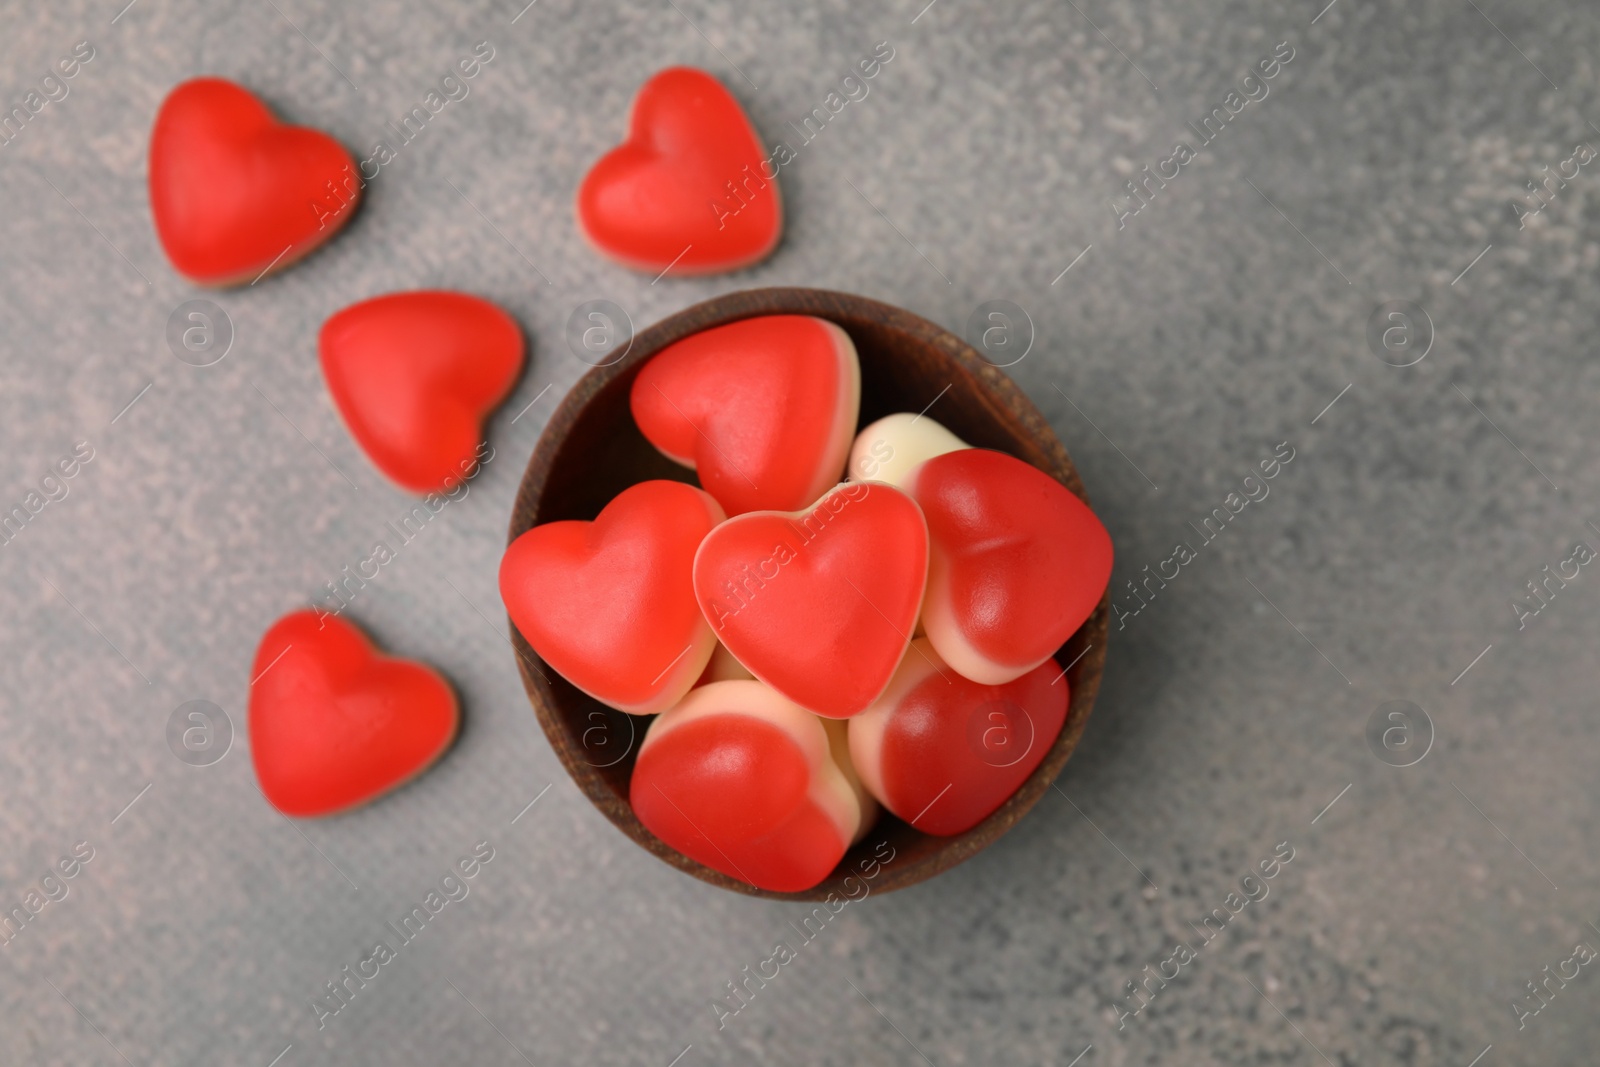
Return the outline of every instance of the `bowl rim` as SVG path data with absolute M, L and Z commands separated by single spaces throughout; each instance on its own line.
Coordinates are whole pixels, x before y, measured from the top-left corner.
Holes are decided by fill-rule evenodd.
M 568 435 L 598 393 L 673 342 L 706 329 L 761 315 L 806 314 L 828 319 L 846 309 L 884 329 L 901 333 L 953 360 L 986 391 L 979 398 L 1003 424 L 1009 422 L 1046 455 L 1049 467 L 1041 467 L 1087 505 L 1088 497 L 1068 453 L 1041 413 L 1009 376 L 983 358 L 964 339 L 908 310 L 855 294 L 803 287 L 770 287 L 729 292 L 683 308 L 633 335 L 623 357 L 589 368 L 568 391 L 545 426 L 521 477 L 508 528 L 507 545 L 538 522 L 538 512 L 556 459 Z M 1003 804 L 969 831 L 943 838 L 930 853 L 895 869 L 887 859 L 870 890 L 883 893 L 925 881 L 971 857 L 1010 830 L 1049 790 L 1076 748 L 1095 702 L 1103 673 L 1109 629 L 1110 583 L 1098 605 L 1054 658 L 1078 649 L 1062 672 L 1069 677 L 1070 703 L 1061 731 L 1039 765 Z M 796 901 L 826 900 L 849 870 L 848 861 L 859 843 L 818 886 L 800 892 L 778 892 L 757 887 L 692 860 L 650 833 L 592 763 L 580 758 L 547 680 L 535 665 L 545 665 L 507 615 L 507 626 L 527 696 L 544 733 L 569 776 L 591 803 L 636 844 L 665 862 L 717 887 L 761 898 Z M 876 829 L 863 839 L 863 844 L 881 835 Z M 880 820 L 898 821 L 885 809 Z

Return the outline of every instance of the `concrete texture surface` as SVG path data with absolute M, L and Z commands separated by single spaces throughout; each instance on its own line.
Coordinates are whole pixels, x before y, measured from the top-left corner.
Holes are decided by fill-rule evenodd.
M 1416 1067 L 1593 1062 L 1600 983 L 1575 946 L 1600 947 L 1596 699 L 1600 572 L 1574 561 L 1539 600 L 1527 588 L 1600 541 L 1596 268 L 1600 265 L 1600 172 L 1569 161 L 1600 142 L 1600 16 L 1582 0 L 1314 0 L 831 3 L 461 4 L 74 0 L 6 11 L 0 93 L 9 110 L 82 40 L 95 56 L 0 152 L 6 208 L 0 223 L 0 505 L 20 502 L 79 441 L 94 457 L 0 554 L 0 904 L 44 903 L 0 955 L 0 1064 L 939 1064 L 1402 1064 Z M 852 903 L 802 946 L 799 908 L 719 893 L 656 862 L 601 819 L 567 781 L 530 715 L 504 635 L 495 569 L 519 472 L 556 400 L 586 368 L 562 340 L 568 314 L 584 300 L 612 299 L 640 326 L 718 292 L 772 283 L 841 288 L 896 303 L 959 331 L 981 301 L 1009 299 L 1027 310 L 1035 341 L 1012 373 L 1055 424 L 1116 540 L 1123 607 L 1097 712 L 1055 795 L 982 857 L 916 889 Z M 263 804 L 251 774 L 243 714 L 256 638 L 357 559 L 410 504 L 365 461 L 331 408 L 315 359 L 315 330 L 337 308 L 381 291 L 454 286 L 500 301 L 527 327 L 530 369 L 490 429 L 496 460 L 361 596 L 351 614 L 391 649 L 437 663 L 460 688 L 464 734 L 439 767 L 396 795 L 350 816 L 295 826 Z M 253 286 L 204 294 L 173 275 L 154 239 L 144 182 L 147 129 L 165 91 L 195 73 L 225 74 L 362 153 L 480 40 L 495 50 L 482 75 L 381 172 L 349 231 L 298 267 Z M 571 223 L 571 194 L 588 164 L 620 136 L 630 95 L 651 70 L 686 62 L 716 72 L 775 141 L 883 40 L 895 58 L 782 172 L 789 228 L 773 258 L 735 276 L 651 281 L 592 255 Z M 321 1029 L 310 1002 L 481 840 L 495 852 L 470 889 Z M 165 339 L 173 309 L 200 297 L 223 308 L 236 336 L 224 359 L 203 368 L 178 361 Z M 167 744 L 168 721 L 191 699 L 216 703 L 236 734 L 220 761 L 186 766 Z M 783 940 L 799 954 L 734 1014 L 728 988 Z M 1178 141 L 1200 150 L 1134 214 L 1123 183 L 1172 158 Z M 1142 608 L 1125 583 L 1158 571 L 1180 541 L 1196 553 Z M 1294 452 L 1263 498 L 1245 503 L 1246 475 L 1283 443 Z M 1294 857 L 1245 905 L 1240 879 L 1281 847 Z M 40 880 L 76 847 L 93 855 L 50 901 Z M 1233 93 L 1239 110 L 1208 146 L 1191 130 Z M 1238 915 L 1208 943 L 1196 926 L 1237 891 Z M 1264 87 L 1245 75 L 1281 47 L 1293 56 Z M 1214 507 L 1238 512 L 1209 543 L 1197 529 Z M 1389 300 L 1420 305 L 1406 320 L 1370 319 Z

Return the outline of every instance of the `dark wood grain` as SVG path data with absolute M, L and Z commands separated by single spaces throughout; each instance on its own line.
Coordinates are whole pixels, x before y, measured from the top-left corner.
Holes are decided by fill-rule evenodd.
M 511 541 L 535 524 L 566 519 L 592 519 L 621 490 L 643 480 L 664 477 L 693 483 L 694 473 L 662 457 L 639 433 L 629 412 L 629 390 L 641 366 L 664 346 L 699 331 L 757 315 L 796 313 L 824 317 L 846 329 L 858 349 L 862 375 L 860 427 L 895 411 L 919 411 L 938 398 L 931 415 L 970 444 L 1008 452 L 1046 471 L 1087 503 L 1083 486 L 1067 454 L 1037 409 L 1002 371 L 986 362 L 963 340 L 909 312 L 862 297 L 812 289 L 774 288 L 731 293 L 686 309 L 639 333 L 625 356 L 615 364 L 590 370 L 570 391 L 546 427 L 524 474 L 509 528 Z M 1040 765 L 1011 798 L 976 828 L 946 839 L 923 834 L 888 813 L 827 879 L 807 892 L 788 894 L 764 891 L 695 862 L 656 838 L 635 818 L 627 799 L 635 752 L 649 719 L 614 711 L 582 693 L 542 663 L 514 626 L 510 628 L 526 690 L 541 725 L 564 766 L 587 797 L 629 837 L 661 859 L 713 885 L 760 897 L 816 901 L 841 890 L 842 881 L 884 841 L 895 853 L 870 884 L 876 893 L 916 884 L 969 858 L 1009 830 L 1048 790 L 1079 742 L 1099 688 L 1106 652 L 1110 593 L 1056 656 L 1065 665 L 1072 695 L 1065 726 Z

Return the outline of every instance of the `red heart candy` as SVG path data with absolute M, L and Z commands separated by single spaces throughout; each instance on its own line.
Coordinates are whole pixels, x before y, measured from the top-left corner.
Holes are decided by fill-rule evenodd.
M 764 259 L 777 244 L 783 227 L 776 168 L 769 169 L 758 137 L 737 101 L 711 74 L 682 66 L 661 71 L 641 87 L 633 103 L 627 140 L 597 161 L 578 189 L 576 209 L 581 231 L 602 253 L 632 268 L 648 272 L 711 273 L 736 269 Z
M 889 810 L 921 831 L 940 836 L 956 835 L 978 824 L 1014 793 L 1043 760 L 1064 725 L 1068 703 L 1068 683 L 1052 660 L 1002 686 L 983 686 L 956 673 L 942 660 L 928 639 L 917 639 L 885 692 L 873 706 L 849 722 L 850 756 L 865 785 Z
M 716 643 L 696 603 L 691 582 L 692 563 L 701 540 L 725 517 L 714 499 L 698 488 L 679 482 L 657 480 L 632 485 L 610 501 L 593 522 L 563 521 L 544 524 L 524 532 L 506 550 L 500 568 L 500 593 L 514 624 L 540 656 L 571 683 L 606 704 L 633 714 L 654 714 L 676 703 L 699 677 Z
M 307 610 L 285 615 L 264 634 L 256 654 L 249 705 L 249 729 L 252 760 L 262 792 L 275 808 L 290 816 L 318 816 L 336 813 L 367 802 L 418 775 L 441 755 L 456 735 L 459 717 L 457 699 L 447 682 L 435 671 L 417 662 L 381 655 L 358 628 L 344 619 Z
M 1113 547 L 1108 533 L 1090 508 L 1049 475 L 1007 454 L 981 449 L 963 449 L 921 463 L 907 477 L 905 487 L 925 512 L 932 546 L 927 593 L 922 619 L 929 640 L 955 671 L 982 684 L 1004 684 L 1046 661 L 1093 612 L 1110 580 Z
M 169 259 L 180 273 L 203 285 L 227 285 L 252 280 L 269 268 L 283 269 L 331 237 L 351 218 L 361 192 L 352 157 L 338 142 L 320 131 L 283 124 L 250 91 L 218 77 L 203 77 L 176 86 L 161 105 L 152 131 L 149 155 L 149 191 L 156 230 Z
M 699 687 L 652 723 L 641 746 L 630 782 L 630 803 L 642 824 L 659 838 L 688 857 L 762 889 L 786 892 L 800 891 L 818 883 L 833 870 L 860 829 L 863 811 L 849 779 L 835 762 L 823 722 L 756 681 L 724 681 Z
M 667 457 L 697 470 L 701 485 L 732 515 L 755 510 L 793 511 L 806 507 L 840 479 L 859 411 L 860 369 L 854 345 L 847 334 L 833 323 L 809 316 L 777 315 L 753 318 L 702 331 L 667 346 L 643 366 L 631 389 L 632 415 L 646 438 Z
M 694 595 L 717 637 L 754 676 L 804 708 L 830 718 L 848 718 L 870 705 L 891 678 L 906 649 L 917 618 L 927 571 L 928 545 L 926 526 L 918 506 L 903 493 L 882 483 L 852 483 L 836 488 L 802 513 L 757 512 L 734 518 L 711 530 L 694 559 Z
M 349 306 L 326 320 L 319 338 L 321 362 L 329 390 L 350 431 L 377 467 L 401 486 L 418 493 L 442 491 L 475 471 L 484 417 L 507 396 L 521 370 L 524 357 L 524 338 L 515 321 L 498 307 L 478 297 L 444 290 L 393 293 Z

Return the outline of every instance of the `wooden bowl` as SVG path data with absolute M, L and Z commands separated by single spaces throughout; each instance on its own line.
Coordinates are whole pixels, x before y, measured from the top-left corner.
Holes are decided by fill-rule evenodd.
M 699 331 L 762 314 L 810 314 L 835 322 L 850 335 L 859 353 L 862 383 L 859 428 L 889 413 L 924 410 L 971 445 L 1005 451 L 1042 469 L 1087 502 L 1083 486 L 1066 452 L 1036 408 L 1003 372 L 986 362 L 964 340 L 909 312 L 862 297 L 808 288 L 772 288 L 731 293 L 688 308 L 640 332 L 618 362 L 589 370 L 568 393 L 546 428 L 525 470 L 509 528 L 509 540 L 542 522 L 593 518 L 620 491 L 643 480 L 665 478 L 694 483 L 694 473 L 661 456 L 640 433 L 630 416 L 629 393 L 638 369 L 663 347 Z M 578 690 L 540 660 L 513 624 L 510 629 L 526 691 L 548 739 L 579 788 L 607 817 L 638 844 L 671 865 L 721 888 L 773 899 L 819 900 L 842 889 L 842 881 L 885 840 L 894 852 L 869 885 L 878 893 L 919 883 L 969 858 L 1009 830 L 1045 794 L 1075 748 L 1091 711 L 1103 672 L 1109 620 L 1109 590 L 1094 613 L 1057 653 L 1058 663 L 1069 664 L 1070 704 L 1065 725 L 1044 759 L 1016 793 L 980 824 L 960 835 L 935 838 L 886 813 L 825 881 L 805 892 L 781 893 L 762 890 L 691 860 L 655 837 L 636 818 L 628 802 L 629 782 L 638 745 L 650 718 L 614 711 Z

